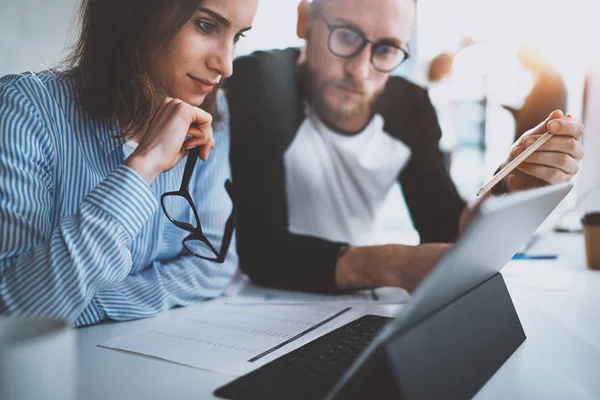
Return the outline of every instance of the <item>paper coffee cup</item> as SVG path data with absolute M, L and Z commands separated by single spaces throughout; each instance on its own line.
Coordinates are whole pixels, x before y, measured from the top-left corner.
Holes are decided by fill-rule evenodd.
M 582 219 L 582 221 L 584 238 L 585 242 L 587 265 L 590 269 L 600 270 L 600 212 L 586 213 Z
M 62 320 L 16 317 L 0 317 L 0 400 L 58 399 L 75 400 L 77 388 L 75 363 L 76 358 L 74 333 L 67 322 Z

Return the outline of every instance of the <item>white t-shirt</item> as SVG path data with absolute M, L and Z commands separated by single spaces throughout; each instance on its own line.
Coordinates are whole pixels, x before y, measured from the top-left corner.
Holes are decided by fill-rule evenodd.
M 306 105 L 306 117 L 292 143 L 284 155 L 289 222 L 288 230 L 292 233 L 313 236 L 333 241 L 346 242 L 356 246 L 361 246 L 394 243 L 417 244 L 419 239 L 412 225 L 397 184 L 399 174 L 410 158 L 411 151 L 403 142 L 384 131 L 384 120 L 378 113 L 361 133 L 349 136 L 337 133 L 328 128 L 318 117 L 310 107 Z

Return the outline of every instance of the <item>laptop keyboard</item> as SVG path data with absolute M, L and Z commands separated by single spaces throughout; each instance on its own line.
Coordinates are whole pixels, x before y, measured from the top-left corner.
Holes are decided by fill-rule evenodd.
M 233 400 L 258 399 L 275 399 L 280 400 L 285 399 L 296 400 L 323 399 L 359 355 L 373 340 L 380 331 L 392 318 L 373 315 L 365 315 L 303 346 L 216 390 L 215 395 L 221 398 Z

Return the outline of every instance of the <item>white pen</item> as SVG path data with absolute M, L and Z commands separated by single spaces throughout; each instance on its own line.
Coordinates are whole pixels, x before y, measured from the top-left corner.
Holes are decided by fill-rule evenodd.
M 493 177 L 492 179 L 481 188 L 477 194 L 478 197 L 486 193 L 494 187 L 498 183 L 503 179 L 519 165 L 532 154 L 549 140 L 554 134 L 547 132 L 543 135 L 522 153 L 513 160 Z M 567 114 L 566 118 L 571 118 L 571 116 Z

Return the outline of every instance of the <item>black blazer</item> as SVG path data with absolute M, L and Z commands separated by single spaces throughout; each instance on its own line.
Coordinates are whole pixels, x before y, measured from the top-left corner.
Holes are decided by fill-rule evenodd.
M 313 237 L 291 234 L 288 230 L 288 216 L 285 184 L 284 153 L 292 141 L 304 119 L 302 93 L 296 66 L 299 51 L 294 49 L 255 53 L 234 61 L 234 76 L 227 81 L 226 91 L 230 109 L 232 175 L 238 207 L 237 244 L 242 269 L 257 284 L 293 289 L 335 293 L 335 268 L 340 247 L 344 244 Z M 376 109 L 384 118 L 386 131 L 404 142 L 412 150 L 411 158 L 398 177 L 412 220 L 423 242 L 453 242 L 457 238 L 460 215 L 465 206 L 447 172 L 438 145 L 441 133 L 433 107 L 425 90 L 401 78 L 390 78 Z

